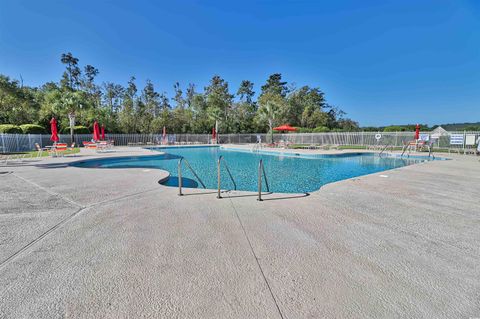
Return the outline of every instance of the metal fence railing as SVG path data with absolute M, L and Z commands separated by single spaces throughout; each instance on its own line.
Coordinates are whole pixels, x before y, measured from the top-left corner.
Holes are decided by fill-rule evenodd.
M 377 145 L 384 146 L 388 145 L 399 147 L 412 140 L 414 136 L 414 132 L 329 132 L 327 133 L 302 133 L 274 134 L 274 140 L 279 141 L 283 140 L 293 144 L 339 145 L 373 146 Z M 0 134 L 0 153 L 29 151 L 35 149 L 35 143 L 37 143 L 42 147 L 53 144 L 50 140 L 50 135 L 42 134 Z M 151 145 L 155 145 L 159 144 L 163 141 L 162 134 L 107 134 L 106 138 L 114 141 L 116 146 Z M 271 142 L 271 134 L 260 133 L 258 134 L 219 134 L 218 139 L 220 144 L 243 144 L 256 143 L 258 136 L 264 142 Z M 211 143 L 211 134 L 168 134 L 167 139 L 170 144 L 180 143 L 181 144 L 190 144 L 194 143 L 207 144 Z M 460 149 L 472 147 L 474 145 L 458 144 L 451 144 L 450 138 L 452 134 L 460 134 L 465 137 L 474 135 L 475 142 L 480 136 L 480 132 L 449 132 L 435 140 L 434 148 L 455 148 Z M 82 141 L 89 141 L 93 138 L 91 134 L 76 134 L 74 138 L 76 145 L 82 145 Z M 70 135 L 62 134 L 58 136 L 62 142 L 70 142 Z M 422 132 L 422 134 L 430 134 L 430 132 Z M 380 138 L 377 140 L 378 134 L 380 134 Z

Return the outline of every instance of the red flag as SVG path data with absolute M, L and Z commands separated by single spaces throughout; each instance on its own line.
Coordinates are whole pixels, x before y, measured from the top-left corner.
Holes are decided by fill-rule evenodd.
M 53 117 L 50 122 L 51 126 L 51 135 L 50 140 L 52 140 L 54 142 L 58 142 L 59 140 L 57 126 L 57 122 L 55 118 Z

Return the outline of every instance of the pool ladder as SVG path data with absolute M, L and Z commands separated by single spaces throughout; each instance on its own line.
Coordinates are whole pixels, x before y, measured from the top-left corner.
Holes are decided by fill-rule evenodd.
M 379 154 L 379 156 L 381 156 L 383 152 L 384 154 L 384 150 L 385 152 L 386 150 L 390 145 L 391 144 L 387 144 L 381 151 Z
M 221 166 L 222 160 L 223 160 L 225 168 L 234 186 L 234 190 L 238 189 L 237 188 L 237 186 L 232 175 L 226 162 L 223 156 L 222 155 L 218 158 L 217 165 L 217 182 L 218 190 L 217 198 L 219 199 L 223 198 L 221 196 Z
M 269 186 L 262 159 L 260 159 L 258 169 L 258 196 L 257 200 L 260 201 L 262 201 L 261 194 L 262 196 L 262 174 L 264 178 L 267 191 L 268 192 L 270 192 Z
M 254 144 L 251 150 L 253 152 L 259 152 L 261 147 L 262 147 L 261 143 L 258 143 Z
M 238 188 L 232 174 L 223 156 L 219 156 L 217 163 L 217 198 L 221 200 L 221 164 L 223 160 L 225 168 L 233 184 L 235 190 Z M 206 186 L 186 159 L 183 156 L 178 162 L 178 178 L 179 196 L 183 196 L 182 187 L 182 162 L 184 162 L 196 178 L 200 183 L 205 190 Z M 257 200 L 262 202 L 262 176 L 264 180 L 267 192 L 270 192 L 270 190 L 267 178 L 262 159 L 260 159 L 258 169 L 258 196 Z
M 178 162 L 178 178 L 179 194 L 177 195 L 181 196 L 183 195 L 182 190 L 182 172 L 181 168 L 182 166 L 182 162 L 184 162 L 196 178 L 200 183 L 205 190 L 206 188 L 206 187 L 202 180 L 199 177 L 189 163 L 183 156 Z
M 221 199 L 221 163 L 223 159 L 225 166 L 225 167 L 234 186 L 234 190 L 238 189 L 237 188 L 236 184 L 225 160 L 222 155 L 220 156 L 217 163 L 217 182 L 218 186 L 217 191 L 218 193 L 216 198 Z M 261 194 L 262 196 L 262 176 L 265 181 L 265 185 L 268 193 L 269 192 L 270 192 L 269 186 L 267 178 L 262 159 L 260 159 L 258 169 L 258 196 L 257 200 L 262 202 Z
M 404 154 L 407 150 L 408 148 L 408 152 L 407 157 L 409 157 L 411 152 L 411 149 L 409 144 L 408 143 L 404 145 L 401 155 L 402 158 Z M 428 157 L 433 157 L 431 158 L 435 159 L 435 155 L 433 153 L 433 144 L 428 144 L 428 149 L 429 153 Z

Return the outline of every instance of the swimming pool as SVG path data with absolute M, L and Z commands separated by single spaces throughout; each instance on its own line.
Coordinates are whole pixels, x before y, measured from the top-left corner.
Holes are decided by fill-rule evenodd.
M 164 184 L 168 186 L 178 186 L 177 165 L 180 158 L 185 157 L 208 189 L 217 189 L 217 161 L 219 156 L 223 156 L 232 174 L 237 186 L 237 190 L 252 191 L 258 191 L 258 169 L 259 159 L 263 160 L 269 185 L 272 192 L 288 193 L 305 193 L 317 190 L 322 186 L 329 183 L 413 164 L 427 160 L 429 157 L 418 157 L 402 158 L 395 156 L 379 156 L 373 153 L 347 153 L 336 155 L 322 155 L 291 153 L 281 153 L 269 151 L 252 152 L 245 149 L 230 149 L 216 146 L 188 147 L 164 147 L 150 148 L 151 150 L 165 153 L 160 155 L 117 158 L 109 158 L 89 160 L 73 163 L 72 166 L 95 168 L 128 168 L 135 167 L 164 169 L 169 172 L 171 176 Z M 183 187 L 201 187 L 196 179 L 189 169 L 184 166 L 182 173 Z M 222 180 L 222 189 L 233 189 L 233 185 L 222 162 L 221 174 Z

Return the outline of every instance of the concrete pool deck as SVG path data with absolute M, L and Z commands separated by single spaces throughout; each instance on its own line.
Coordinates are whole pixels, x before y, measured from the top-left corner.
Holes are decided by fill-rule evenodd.
M 133 147 L 116 148 L 115 152 L 100 154 L 83 150 L 79 156 L 26 161 L 0 166 L 0 318 L 53 318 L 74 317 L 91 318 L 150 317 L 173 318 L 467 318 L 480 317 L 480 162 L 474 156 L 448 155 L 453 160 L 428 162 L 329 184 L 307 197 L 284 194 L 264 195 L 265 201 L 257 202 L 253 193 L 224 192 L 225 199 L 217 200 L 213 191 L 185 189 L 186 196 L 177 196 L 178 189 L 157 184 L 167 173 L 151 169 L 88 169 L 68 166 L 64 163 L 87 158 L 155 154 L 150 151 Z

